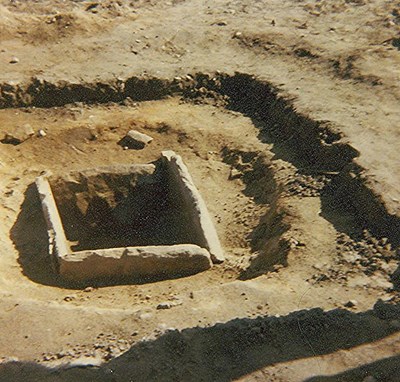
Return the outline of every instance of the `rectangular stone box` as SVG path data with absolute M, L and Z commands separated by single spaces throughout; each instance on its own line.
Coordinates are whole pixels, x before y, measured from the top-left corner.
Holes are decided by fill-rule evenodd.
M 71 281 L 83 282 L 93 280 L 102 280 L 126 277 L 133 279 L 172 278 L 196 273 L 210 268 L 213 262 L 221 262 L 225 258 L 215 229 L 204 202 L 180 156 L 171 151 L 162 152 L 161 158 L 153 164 L 108 166 L 96 169 L 72 172 L 62 177 L 46 174 L 36 179 L 36 183 L 47 225 L 49 240 L 49 251 L 54 261 L 55 269 L 62 277 Z

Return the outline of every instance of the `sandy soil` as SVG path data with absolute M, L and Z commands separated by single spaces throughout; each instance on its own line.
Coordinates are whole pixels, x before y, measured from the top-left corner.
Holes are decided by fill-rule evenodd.
M 0 325 L 0 381 L 325 381 L 400 381 L 400 307 L 399 303 L 400 183 L 399 173 L 400 73 L 400 4 L 389 0 L 276 1 L 176 0 L 170 1 L 0 1 L 0 138 L 28 124 L 35 135 L 17 145 L 0 142 Z M 166 148 L 181 154 L 207 204 L 226 254 L 226 262 L 195 276 L 142 284 L 125 282 L 107 286 L 67 284 L 52 270 L 43 215 L 33 183 L 37 176 L 48 170 L 61 175 L 68 171 L 122 163 L 146 163 L 156 160 Z M 124 150 L 118 143 L 131 128 L 150 135 L 155 140 L 143 150 Z M 157 309 L 160 303 L 168 301 L 171 309 Z

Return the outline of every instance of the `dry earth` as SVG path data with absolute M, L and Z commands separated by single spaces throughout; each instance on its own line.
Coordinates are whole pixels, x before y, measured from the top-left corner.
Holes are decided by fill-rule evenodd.
M 233 381 L 400 381 L 400 249 L 400 138 L 400 2 L 377 0 L 251 0 L 93 1 L 0 0 L 0 184 L 0 328 L 0 381 Z M 156 282 L 68 285 L 53 272 L 48 256 L 45 223 L 33 182 L 45 170 L 61 175 L 68 171 L 107 165 L 152 162 L 165 150 L 175 150 L 184 159 L 208 207 L 225 250 L 226 262 L 194 276 Z M 144 150 L 124 150 L 118 143 L 131 128 L 155 138 Z M 20 143 L 2 138 L 16 129 L 32 129 L 35 135 Z

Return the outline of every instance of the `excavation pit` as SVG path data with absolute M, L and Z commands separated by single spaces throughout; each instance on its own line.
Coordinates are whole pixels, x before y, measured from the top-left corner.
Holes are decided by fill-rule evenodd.
M 140 165 L 124 165 L 72 172 L 64 176 L 44 175 L 36 179 L 36 183 L 47 224 L 49 240 L 49 250 L 57 271 L 65 279 L 78 282 L 113 279 L 121 277 L 140 280 L 173 278 L 196 273 L 210 268 L 213 262 L 217 263 L 223 261 L 223 254 L 214 225 L 211 220 L 204 202 L 180 156 L 171 151 L 164 151 L 157 162 Z

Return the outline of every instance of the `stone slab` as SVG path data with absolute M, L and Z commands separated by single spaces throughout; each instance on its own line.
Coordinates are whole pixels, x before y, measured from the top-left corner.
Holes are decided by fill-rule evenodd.
M 196 235 L 199 241 L 199 245 L 208 249 L 211 255 L 213 263 L 220 263 L 224 261 L 225 257 L 216 230 L 204 201 L 195 185 L 189 172 L 181 157 L 172 151 L 162 151 L 162 157 L 168 168 L 167 170 L 171 179 L 171 184 L 176 186 L 177 197 L 182 197 L 184 206 L 191 218 L 191 222 L 196 231 Z
M 212 263 L 209 252 L 207 250 L 196 245 L 180 244 L 182 245 L 164 246 L 152 246 L 119 248 L 92 250 L 71 253 L 64 256 L 59 262 L 59 270 L 63 277 L 71 281 L 78 282 L 119 277 L 128 277 L 134 279 L 165 279 L 195 274 L 199 272 L 204 271 L 212 267 Z

